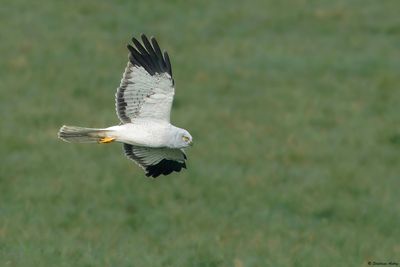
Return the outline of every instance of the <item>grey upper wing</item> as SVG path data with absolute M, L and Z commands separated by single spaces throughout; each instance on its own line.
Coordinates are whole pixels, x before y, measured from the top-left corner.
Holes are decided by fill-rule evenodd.
M 172 71 L 170 61 L 167 52 L 162 53 L 156 40 L 151 37 L 151 44 L 145 35 L 141 35 L 143 44 L 134 38 L 132 40 L 135 46 L 127 45 L 130 52 L 129 60 L 119 87 L 116 94 L 116 108 L 117 114 L 122 123 L 128 123 L 137 118 L 147 118 L 164 120 L 169 122 L 174 94 L 174 82 L 172 76 Z
M 146 171 L 146 176 L 151 176 L 155 178 L 162 174 L 167 175 L 173 172 L 173 171 L 180 172 L 182 168 L 186 168 L 186 164 L 185 162 L 187 158 L 183 150 L 181 149 L 159 148 L 140 147 L 124 143 L 123 145 L 124 151 L 126 156 L 135 162 Z

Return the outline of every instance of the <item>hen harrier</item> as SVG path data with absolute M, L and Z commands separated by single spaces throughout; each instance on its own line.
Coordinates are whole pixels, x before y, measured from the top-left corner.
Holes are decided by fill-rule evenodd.
M 128 45 L 127 47 L 130 51 L 128 63 L 115 97 L 116 105 L 116 112 L 121 122 L 120 125 L 103 128 L 88 128 L 72 126 L 62 126 L 57 136 L 65 141 L 73 143 L 93 143 L 106 144 L 114 141 L 123 143 L 123 148 L 126 156 L 132 160 L 145 170 L 147 176 L 157 177 L 162 174 L 167 175 L 174 171 L 179 172 L 182 168 L 186 168 L 185 162 L 187 158 L 183 149 L 193 144 L 192 136 L 184 129 L 173 126 L 170 122 L 170 115 L 174 94 L 174 81 L 172 77 L 171 63 L 167 52 L 162 53 L 156 40 L 153 36 L 150 40 L 142 33 L 141 37 L 143 45 L 137 39 L 131 38 L 135 47 Z

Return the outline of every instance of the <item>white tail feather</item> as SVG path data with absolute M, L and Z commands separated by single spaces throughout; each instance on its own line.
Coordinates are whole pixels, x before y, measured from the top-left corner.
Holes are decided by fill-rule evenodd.
M 103 137 L 106 137 L 107 129 L 89 128 L 73 126 L 69 126 L 63 125 L 60 129 L 58 133 L 58 137 L 64 141 L 72 143 L 96 143 L 100 141 Z

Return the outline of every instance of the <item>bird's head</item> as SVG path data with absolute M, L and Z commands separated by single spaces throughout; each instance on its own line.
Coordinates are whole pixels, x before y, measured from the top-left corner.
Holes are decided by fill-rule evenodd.
M 189 132 L 183 129 L 180 129 L 177 133 L 176 137 L 175 138 L 175 143 L 176 147 L 183 148 L 194 145 L 193 144 L 193 140 L 192 137 Z

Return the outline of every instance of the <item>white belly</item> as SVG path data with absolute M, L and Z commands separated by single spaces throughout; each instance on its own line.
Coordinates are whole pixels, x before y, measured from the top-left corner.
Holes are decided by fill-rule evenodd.
M 115 141 L 126 143 L 139 146 L 154 147 L 165 147 L 167 144 L 165 139 L 167 135 L 166 134 L 169 123 L 157 123 L 145 121 L 146 122 L 135 121 L 135 123 L 131 123 L 110 127 L 106 129 L 110 131 L 107 134 L 108 137 L 112 137 L 117 139 Z

